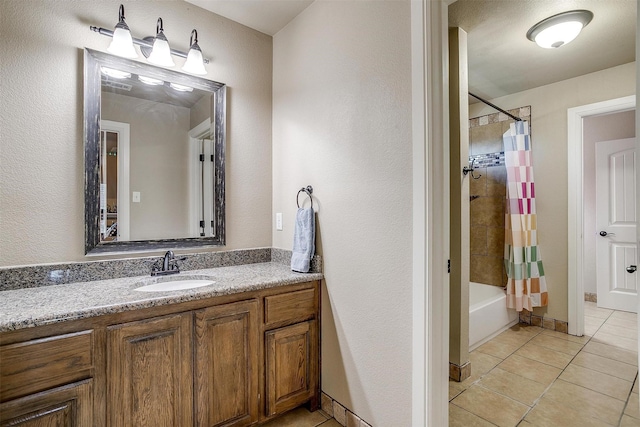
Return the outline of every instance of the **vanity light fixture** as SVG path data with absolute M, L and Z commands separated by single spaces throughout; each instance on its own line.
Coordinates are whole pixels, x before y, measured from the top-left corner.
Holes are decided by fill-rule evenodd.
M 121 3 L 119 10 L 119 21 L 116 25 L 113 34 L 113 38 L 107 50 L 112 54 L 128 58 L 133 59 L 138 57 L 137 53 L 133 44 L 133 40 L 128 26 L 125 21 L 124 11 L 124 7 Z
M 127 79 L 131 77 L 131 73 L 106 67 L 101 67 L 101 72 L 105 75 L 113 78 L 120 79 Z
M 544 48 L 557 48 L 570 42 L 576 38 L 584 27 L 588 25 L 593 18 L 593 12 L 586 10 L 573 10 L 554 15 L 539 22 L 529 29 L 527 33 L 527 38 Z
M 143 83 L 154 86 L 157 85 L 162 85 L 165 83 L 162 80 L 149 77 L 146 76 L 138 75 L 138 79 Z
M 201 50 L 198 44 L 197 30 L 193 29 L 191 34 L 190 41 L 190 48 L 188 54 L 187 59 L 182 69 L 187 72 L 193 74 L 202 75 L 206 75 L 207 73 L 204 67 L 203 59 Z
M 167 39 L 163 32 L 163 22 L 161 17 L 157 19 L 156 34 L 151 52 L 148 57 L 148 61 L 153 64 L 166 67 L 172 67 L 176 65 L 171 57 L 171 50 Z
M 188 86 L 182 85 L 175 83 L 169 83 L 170 87 L 177 91 L 184 92 L 192 92 L 193 90 L 193 88 Z
M 170 48 L 166 37 L 163 32 L 163 25 L 162 18 L 158 18 L 155 37 L 150 36 L 143 39 L 132 37 L 129 28 L 124 20 L 124 7 L 120 4 L 119 15 L 119 21 L 114 31 L 99 27 L 90 26 L 90 30 L 94 31 L 113 38 L 112 42 L 107 50 L 112 54 L 128 58 L 137 58 L 137 54 L 133 45 L 139 45 L 141 51 L 148 61 L 154 64 L 166 67 L 171 67 L 175 65 L 171 56 L 172 55 L 187 59 L 182 69 L 187 72 L 192 74 L 205 75 L 207 74 L 204 64 L 208 64 L 210 61 L 202 56 L 201 50 L 198 44 L 197 31 L 193 30 L 191 34 L 189 54 Z

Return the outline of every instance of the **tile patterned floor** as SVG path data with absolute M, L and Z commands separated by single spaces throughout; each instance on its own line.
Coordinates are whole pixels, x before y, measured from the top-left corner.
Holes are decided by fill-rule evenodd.
M 598 308 L 595 303 L 585 302 L 585 337 L 577 337 L 531 326 L 516 325 L 470 353 L 472 376 L 461 383 L 449 382 L 449 406 L 450 426 L 471 427 L 479 426 L 526 427 L 640 426 L 640 407 L 638 389 L 637 314 Z
M 336 420 L 326 415 L 323 411 L 319 410 L 314 412 L 309 412 L 305 407 L 300 407 L 289 412 L 284 415 L 273 420 L 263 426 L 264 427 L 342 427 Z

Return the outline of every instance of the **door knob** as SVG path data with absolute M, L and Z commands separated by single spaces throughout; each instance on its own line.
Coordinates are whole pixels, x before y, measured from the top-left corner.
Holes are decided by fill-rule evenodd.
M 631 274 L 632 273 L 633 273 L 637 270 L 637 266 L 635 265 L 631 265 L 627 267 L 626 266 L 626 271 Z
M 603 237 L 610 236 L 615 236 L 615 233 L 609 233 L 603 230 L 603 231 L 598 232 L 600 233 L 598 234 Z

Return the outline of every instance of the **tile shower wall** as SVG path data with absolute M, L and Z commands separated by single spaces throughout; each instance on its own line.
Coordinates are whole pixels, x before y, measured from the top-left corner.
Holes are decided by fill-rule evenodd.
M 506 198 L 506 169 L 504 165 L 504 154 L 502 142 L 502 136 L 508 129 L 513 120 L 503 113 L 497 113 L 474 118 L 469 121 L 469 147 L 470 161 L 475 159 L 477 179 L 470 178 L 470 281 L 504 287 L 507 279 L 503 267 L 504 233 L 504 217 Z M 508 111 L 513 115 L 529 121 L 531 108 L 527 106 Z

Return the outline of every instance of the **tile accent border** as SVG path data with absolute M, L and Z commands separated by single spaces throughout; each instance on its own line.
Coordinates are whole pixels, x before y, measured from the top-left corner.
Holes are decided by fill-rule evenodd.
M 475 161 L 474 167 L 481 168 L 505 165 L 505 155 L 503 151 L 499 152 L 474 155 L 469 155 L 469 162 L 470 164 Z M 505 121 L 513 120 L 512 118 L 501 112 L 498 112 L 469 119 L 469 128 L 472 128 Z M 507 111 L 517 117 L 530 122 L 531 110 L 531 106 L 525 106 Z
M 465 364 L 461 366 L 456 364 L 452 362 L 449 362 L 449 378 L 454 381 L 461 382 L 465 380 L 471 376 L 471 361 L 465 363 Z
M 490 114 L 469 119 L 469 128 L 480 126 L 496 123 L 504 121 L 514 120 L 502 112 L 499 112 Z M 522 119 L 526 119 L 530 118 L 531 114 L 531 106 L 523 106 L 523 107 L 507 110 L 511 114 Z
M 329 416 L 334 418 L 341 426 L 348 427 L 372 427 L 372 425 L 366 422 L 325 393 L 321 391 L 321 410 Z
M 149 275 L 153 264 L 159 260 L 160 256 L 136 258 L 35 265 L 16 267 L 0 267 L 0 291 L 100 280 L 115 278 L 133 277 Z M 180 270 L 184 271 L 259 263 L 274 262 L 290 264 L 292 251 L 273 248 L 257 248 L 237 250 L 183 254 L 175 254 L 179 258 L 186 258 L 179 262 Z M 310 273 L 322 272 L 322 261 L 320 256 L 316 255 L 312 260 Z
M 597 293 L 591 293 L 585 292 L 584 297 L 584 301 L 597 303 Z
M 529 325 L 536 326 L 546 329 L 552 330 L 563 333 L 568 334 L 568 322 L 562 321 L 547 317 L 535 315 L 525 309 L 519 313 L 519 322 Z

